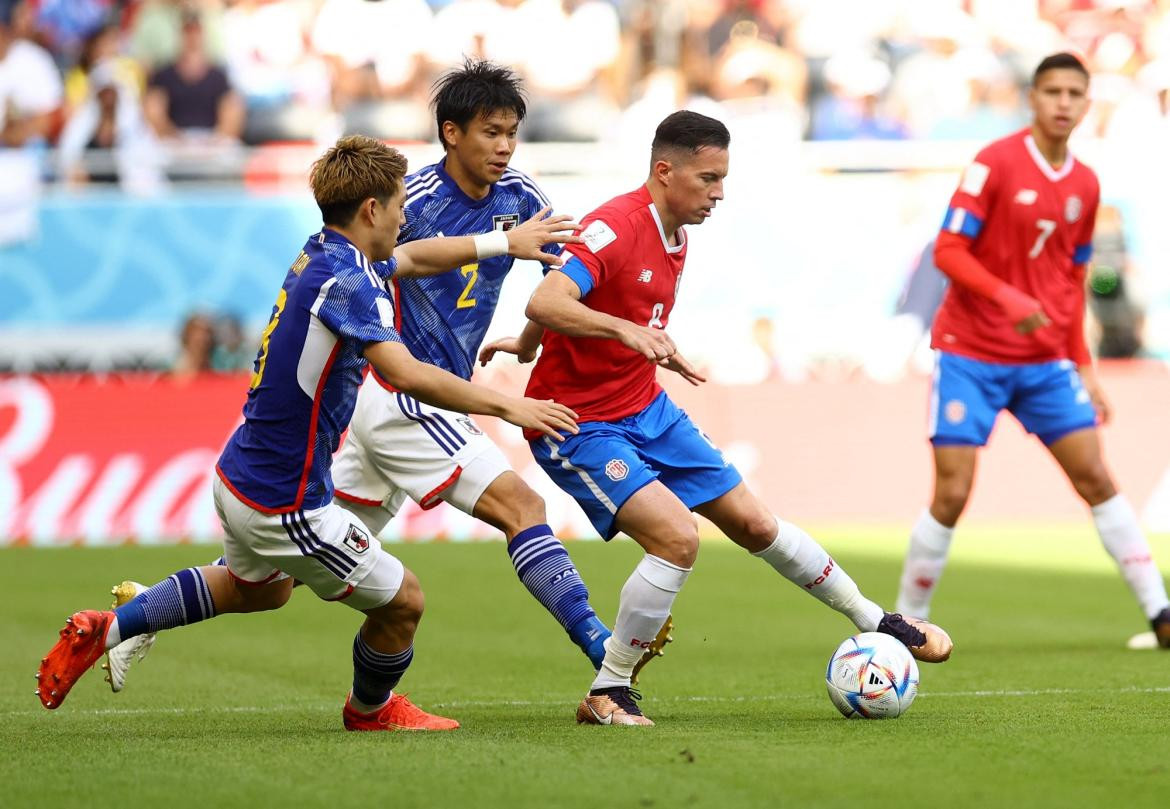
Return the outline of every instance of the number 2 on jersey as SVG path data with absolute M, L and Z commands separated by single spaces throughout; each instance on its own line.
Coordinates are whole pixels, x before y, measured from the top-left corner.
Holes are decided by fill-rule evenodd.
M 456 305 L 457 309 L 468 308 L 474 308 L 477 302 L 475 298 L 469 297 L 478 279 L 478 263 L 471 263 L 460 267 L 460 274 L 468 278 L 466 285 L 462 293 L 457 300 Z
M 1037 237 L 1035 242 L 1029 253 L 1029 258 L 1033 259 L 1039 256 L 1043 249 L 1046 242 L 1056 229 L 1056 222 L 1052 220 L 1042 219 L 1037 219 L 1036 226 L 1040 232 Z
M 265 369 L 268 355 L 270 338 L 277 325 L 287 301 L 287 292 L 282 288 L 277 297 L 270 320 L 262 334 L 261 344 L 257 361 L 256 369 L 252 376 L 249 390 L 255 390 L 261 383 Z

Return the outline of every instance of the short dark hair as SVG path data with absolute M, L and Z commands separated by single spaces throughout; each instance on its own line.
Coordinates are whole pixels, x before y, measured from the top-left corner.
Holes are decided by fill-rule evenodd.
M 486 117 L 497 111 L 514 112 L 520 122 L 526 116 L 526 102 L 520 77 L 511 69 L 485 60 L 477 61 L 468 59 L 461 68 L 445 73 L 432 86 L 431 106 L 435 114 L 440 143 L 446 148 L 442 130 L 444 122 L 449 121 L 464 129 L 479 116 Z
M 669 115 L 658 125 L 652 145 L 651 154 L 652 161 L 661 159 L 664 153 L 670 151 L 684 151 L 692 156 L 705 146 L 726 150 L 730 142 L 730 133 L 723 123 L 713 118 L 688 110 L 680 110 Z
M 1045 72 L 1056 69 L 1069 69 L 1079 71 L 1085 78 L 1087 82 L 1090 78 L 1089 72 L 1080 58 L 1070 52 L 1059 52 L 1045 57 L 1039 64 L 1033 73 L 1032 86 L 1037 87 L 1040 76 Z

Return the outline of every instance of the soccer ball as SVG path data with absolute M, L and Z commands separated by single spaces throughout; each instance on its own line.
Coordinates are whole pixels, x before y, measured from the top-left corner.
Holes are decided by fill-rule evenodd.
M 916 697 L 919 684 L 919 674 L 916 662 L 907 648 L 896 639 L 883 633 L 869 632 L 856 635 L 842 642 L 831 657 L 826 672 L 826 685 L 831 700 L 846 718 L 896 718 L 908 709 Z

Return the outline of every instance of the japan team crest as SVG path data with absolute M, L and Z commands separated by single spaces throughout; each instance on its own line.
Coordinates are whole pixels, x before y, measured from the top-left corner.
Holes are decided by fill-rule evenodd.
M 629 469 L 628 465 L 621 459 L 612 459 L 605 465 L 605 473 L 607 477 L 616 482 L 624 479 L 628 476 Z
M 1082 203 L 1080 197 L 1073 195 L 1067 198 L 1065 206 L 1065 218 L 1068 223 L 1074 223 L 1079 219 L 1082 211 Z
M 344 545 L 354 552 L 360 554 L 365 552 L 370 545 L 368 537 L 363 531 L 356 526 L 351 524 L 347 533 L 343 541 Z
M 518 213 L 506 214 L 494 215 L 492 218 L 492 226 L 493 230 L 508 231 L 515 227 L 519 224 L 520 220 L 519 214 Z

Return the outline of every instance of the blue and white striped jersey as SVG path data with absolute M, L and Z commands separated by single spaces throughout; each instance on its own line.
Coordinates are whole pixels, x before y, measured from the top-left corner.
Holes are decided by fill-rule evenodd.
M 362 352 L 370 342 L 402 341 L 393 324 L 394 305 L 385 285 L 397 265 L 393 260 L 373 266 L 348 239 L 328 228 L 309 238 L 287 274 L 262 337 L 243 414 L 246 419 L 229 440 L 217 464 L 217 472 L 236 496 L 253 508 L 271 514 L 323 507 L 332 500 L 331 460 L 353 412 L 366 361 Z
M 513 266 L 514 259 L 506 255 L 471 263 L 432 277 L 393 279 L 399 309 L 397 324 L 403 340 L 416 358 L 434 365 L 470 380 L 477 354 L 493 316 L 504 279 Z M 463 236 L 510 228 L 524 222 L 549 203 L 532 178 L 509 167 L 483 200 L 473 200 L 464 193 L 444 169 L 444 160 L 415 172 L 406 179 L 406 220 L 399 237 L 399 244 L 437 236 Z M 545 252 L 559 253 L 559 245 L 549 245 Z

